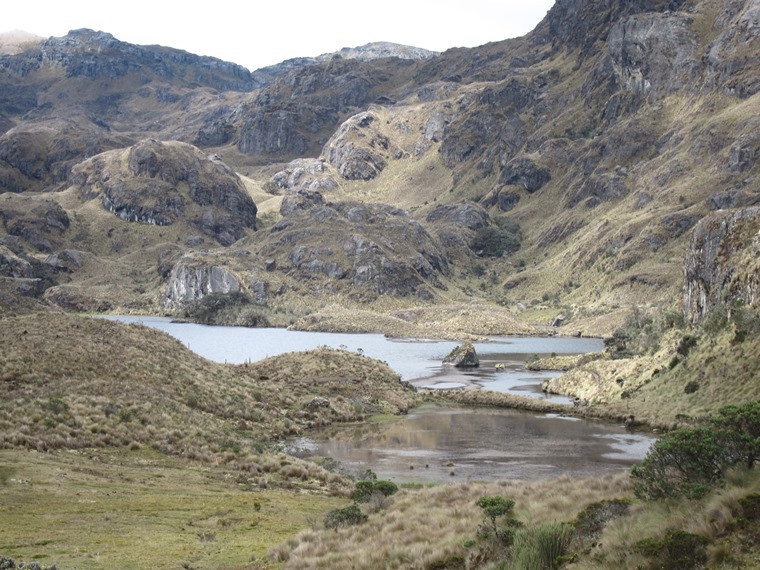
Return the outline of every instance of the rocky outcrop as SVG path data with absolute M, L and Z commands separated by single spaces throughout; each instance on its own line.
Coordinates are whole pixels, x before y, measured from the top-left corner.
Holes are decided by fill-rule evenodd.
M 146 139 L 128 149 L 103 153 L 73 168 L 71 182 L 78 186 L 84 199 L 100 198 L 106 209 L 125 221 L 167 226 L 184 219 L 223 245 L 230 245 L 245 235 L 247 229 L 256 229 L 257 209 L 237 174 L 216 156 L 209 157 L 191 145 L 175 142 L 161 142 L 154 139 Z
M 7 247 L 0 245 L 0 276 L 5 277 L 9 277 L 15 279 L 31 279 L 35 277 L 33 269 L 30 263 L 17 255 Z
M 72 167 L 82 160 L 83 156 L 91 156 L 111 149 L 130 144 L 131 139 L 121 135 L 113 135 L 106 129 L 84 118 L 73 118 L 61 119 L 58 118 L 25 123 L 11 129 L 0 137 L 0 192 L 45 191 L 68 179 Z
M 691 20 L 687 15 L 670 12 L 634 15 L 614 24 L 607 39 L 607 47 L 618 82 L 626 89 L 641 94 L 652 91 L 660 94 L 680 90 L 689 84 L 697 76 L 701 66 L 697 52 L 698 38 L 689 26 Z
M 316 193 L 312 201 L 306 196 L 293 196 L 293 200 L 303 199 L 302 207 L 288 208 L 288 215 L 274 226 L 259 252 L 262 258 L 274 260 L 278 270 L 286 272 L 296 280 L 309 283 L 316 289 L 324 278 L 332 280 L 329 285 L 330 290 L 344 290 L 363 297 L 380 295 L 432 297 L 431 288 L 444 288 L 440 278 L 449 272 L 448 261 L 426 230 L 405 211 L 385 205 L 354 202 L 322 203 Z
M 458 368 L 468 368 L 479 367 L 479 360 L 475 349 L 472 343 L 468 341 L 461 345 L 454 348 L 443 360 L 443 364 L 450 364 Z
M 211 57 L 198 56 L 181 50 L 158 46 L 140 46 L 123 42 L 104 32 L 85 29 L 71 31 L 64 37 L 52 37 L 42 42 L 36 62 L 39 66 L 50 64 L 64 69 L 68 77 L 83 77 L 112 80 L 133 73 L 152 72 L 164 78 L 195 85 L 201 85 L 219 90 L 250 91 L 258 87 L 249 71 L 241 66 Z M 31 60 L 26 69 L 35 67 Z
M 62 240 L 70 225 L 70 220 L 65 210 L 56 202 L 52 200 L 32 198 L 25 195 L 5 194 L 0 197 L 0 218 L 8 234 L 22 239 L 29 243 L 33 248 L 41 252 L 52 252 Z
M 301 190 L 295 193 L 285 196 L 282 201 L 280 209 L 280 214 L 284 217 L 288 217 L 300 211 L 308 210 L 314 207 L 326 205 L 323 196 L 318 192 L 314 192 Z
M 760 299 L 760 206 L 740 210 L 715 212 L 700 220 L 694 229 L 684 265 L 684 283 L 683 310 L 688 322 L 698 322 L 716 305 L 739 301 L 755 306 Z
M 222 267 L 207 263 L 188 256 L 181 259 L 172 270 L 168 280 L 167 287 L 162 303 L 166 309 L 177 309 L 193 301 L 199 300 L 207 295 L 215 293 L 228 293 L 241 291 L 241 282 L 233 273 Z
M 323 154 L 328 162 L 337 170 L 341 177 L 348 180 L 369 180 L 374 178 L 384 169 L 391 158 L 398 159 L 403 156 L 402 151 L 392 145 L 390 139 L 382 133 L 376 125 L 377 116 L 369 111 L 352 117 L 345 122 L 331 138 L 324 147 Z
M 322 159 L 296 159 L 287 164 L 285 168 L 274 175 L 268 183 L 267 190 L 273 193 L 286 192 L 297 192 L 302 190 L 319 191 L 330 191 L 336 189 L 338 185 Z

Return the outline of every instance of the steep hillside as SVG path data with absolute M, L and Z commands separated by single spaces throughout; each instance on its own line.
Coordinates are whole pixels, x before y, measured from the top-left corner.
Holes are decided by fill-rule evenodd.
M 95 256 L 103 267 L 121 267 L 112 300 L 104 298 L 100 285 L 77 271 L 52 276 L 52 281 L 75 288 L 82 307 L 159 309 L 176 291 L 225 292 L 229 286 L 175 286 L 170 276 L 180 258 L 212 260 L 218 271 L 232 273 L 245 295 L 287 302 L 337 293 L 365 303 L 368 293 L 390 298 L 395 306 L 423 303 L 463 304 L 475 299 L 512 308 L 532 323 L 544 324 L 561 312 L 568 328 L 601 334 L 611 333 L 630 305 L 673 307 L 678 301 L 684 255 L 693 226 L 711 211 L 751 206 L 760 202 L 757 180 L 760 151 L 757 5 L 751 0 L 629 1 L 559 0 L 535 30 L 525 37 L 418 59 L 344 57 L 283 68 L 264 85 L 234 65 L 162 48 L 129 46 L 105 34 L 80 30 L 0 58 L 5 133 L 0 138 L 0 185 L 7 193 L 56 192 L 24 199 L 38 212 L 44 200 L 56 201 L 79 229 L 47 240 L 53 253 L 68 249 Z M 199 242 L 191 218 L 166 230 L 107 220 L 92 204 L 75 199 L 79 173 L 148 137 L 191 143 L 236 171 L 257 204 L 261 231 Z M 21 235 L 7 213 L 5 229 L 17 238 L 3 243 L 19 260 L 45 262 L 40 245 Z M 492 252 L 473 247 L 479 232 L 497 232 L 506 227 L 519 228 L 519 246 Z M 187 178 L 174 175 L 138 198 L 140 211 L 171 201 Z M 346 214 L 358 202 L 378 204 L 376 211 L 405 210 L 401 215 L 372 217 L 375 227 Z M 378 246 L 367 260 L 348 247 L 348 234 Z M 99 245 L 124 234 L 118 251 L 92 247 L 80 238 L 87 232 Z M 395 229 L 397 221 L 406 219 L 414 231 Z M 125 169 L 100 175 L 116 177 L 119 185 Z M 45 278 L 38 270 L 18 279 Z M 134 257 L 136 245 L 152 254 Z M 378 231 L 393 245 L 379 242 Z M 326 228 L 341 228 L 338 238 Z

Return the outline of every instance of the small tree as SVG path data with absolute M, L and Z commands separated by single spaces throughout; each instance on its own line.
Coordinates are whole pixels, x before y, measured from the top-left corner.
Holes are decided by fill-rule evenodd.
M 490 519 L 494 535 L 498 537 L 499 533 L 496 521 L 497 518 L 510 514 L 515 504 L 514 500 L 510 499 L 505 499 L 497 494 L 493 496 L 484 496 L 479 499 L 476 504 L 483 510 L 486 518 Z
M 703 496 L 722 479 L 724 467 L 726 463 L 725 452 L 719 441 L 717 432 L 711 428 L 700 427 L 696 428 L 679 429 L 666 434 L 653 444 L 641 465 L 633 467 L 631 475 L 634 480 L 634 491 L 637 497 L 652 500 L 682 495 L 692 498 L 699 498 Z

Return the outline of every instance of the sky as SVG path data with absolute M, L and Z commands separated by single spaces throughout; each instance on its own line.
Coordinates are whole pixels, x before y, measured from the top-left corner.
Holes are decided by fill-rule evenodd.
M 269 0 L 265 2 L 235 3 L 229 1 L 196 3 L 161 0 L 134 0 L 116 3 L 87 0 L 38 0 L 34 2 L 15 1 L 6 2 L 0 14 L 0 33 L 18 29 L 44 37 L 63 36 L 71 29 L 86 28 L 107 32 L 125 42 L 143 45 L 157 44 L 234 62 L 253 70 L 295 57 L 320 55 L 377 41 L 386 41 L 439 51 L 454 47 L 475 47 L 486 43 L 526 35 L 546 14 L 555 0 L 469 0 L 465 2 L 445 0 L 386 0 L 366 3 L 354 0 Z

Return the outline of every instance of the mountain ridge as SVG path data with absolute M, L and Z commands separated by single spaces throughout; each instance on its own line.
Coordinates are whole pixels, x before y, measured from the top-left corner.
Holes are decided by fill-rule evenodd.
M 7 129 L 0 139 L 0 185 L 7 192 L 43 191 L 75 213 L 85 206 L 73 199 L 72 172 L 83 156 L 129 147 L 148 137 L 186 142 L 214 155 L 242 176 L 263 217 L 262 230 L 214 254 L 226 260 L 245 255 L 232 265 L 247 267 L 238 279 L 249 293 L 248 283 L 268 283 L 286 299 L 303 293 L 318 300 L 342 285 L 342 272 L 317 272 L 306 279 L 293 260 L 304 236 L 324 235 L 317 219 L 306 215 L 289 251 L 276 249 L 271 272 L 264 271 L 268 237 L 286 213 L 279 208 L 299 192 L 315 192 L 332 205 L 360 200 L 402 208 L 433 237 L 454 268 L 426 302 L 462 302 L 474 298 L 508 307 L 529 306 L 528 318 L 545 318 L 561 309 L 581 324 L 623 306 L 676 304 L 681 287 L 683 258 L 690 230 L 710 211 L 760 203 L 756 180 L 760 142 L 757 135 L 757 29 L 754 25 L 755 2 L 690 1 L 633 3 L 561 0 L 529 35 L 473 48 L 457 48 L 420 60 L 381 58 L 368 61 L 333 56 L 324 62 L 288 69 L 267 84 L 247 92 L 226 90 L 236 81 L 236 68 L 205 66 L 206 83 L 198 83 L 196 59 L 169 51 L 164 64 L 133 69 L 130 58 L 143 53 L 106 36 L 80 30 L 67 40 L 47 40 L 52 54 L 66 64 L 67 73 L 52 76 L 23 55 L 3 56 L 1 81 L 9 90 L 1 109 Z M 523 234 L 521 249 L 504 257 L 480 257 L 467 246 L 479 229 L 449 223 L 446 229 L 430 212 L 441 204 L 463 209 L 470 202 L 484 209 L 483 226 L 496 228 L 501 217 L 516 221 Z M 173 244 L 146 227 L 116 227 L 89 211 L 77 218 L 95 234 L 112 230 L 139 234 L 156 249 L 192 255 L 198 241 L 183 222 L 171 229 Z M 76 55 L 83 37 L 124 51 L 123 56 Z M 167 283 L 151 279 L 142 302 L 155 308 Z M 336 244 L 317 241 L 310 262 L 326 263 Z M 93 80 L 102 73 L 114 86 L 103 92 Z M 24 240 L 14 245 L 18 254 L 37 256 Z M 77 282 L 77 273 L 58 277 Z M 71 112 L 69 124 L 57 117 Z M 412 302 L 402 294 L 394 302 Z

